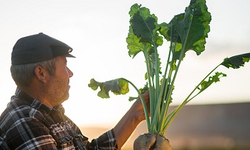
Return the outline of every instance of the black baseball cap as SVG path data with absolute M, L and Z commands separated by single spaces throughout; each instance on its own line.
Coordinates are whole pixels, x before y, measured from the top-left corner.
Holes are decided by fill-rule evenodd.
M 71 47 L 64 43 L 43 33 L 39 33 L 39 34 L 32 35 L 21 38 L 16 42 L 13 48 L 11 59 L 12 63 L 12 65 L 19 65 L 24 64 L 35 63 L 44 61 L 57 57 L 57 56 L 74 57 L 76 57 L 70 54 L 71 53 L 73 49 Z

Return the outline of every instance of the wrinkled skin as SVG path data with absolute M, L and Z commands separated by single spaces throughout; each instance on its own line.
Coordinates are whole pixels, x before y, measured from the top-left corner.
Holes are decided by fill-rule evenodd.
M 171 147 L 170 142 L 163 136 L 150 133 L 146 133 L 142 135 L 141 135 L 135 140 L 134 145 L 134 150 L 172 150 Z

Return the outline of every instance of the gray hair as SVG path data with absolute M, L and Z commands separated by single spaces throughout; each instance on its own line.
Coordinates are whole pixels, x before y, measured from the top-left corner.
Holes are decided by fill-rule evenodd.
M 57 58 L 54 58 L 46 61 L 35 63 L 20 65 L 11 65 L 11 67 L 10 69 L 12 77 L 15 82 L 17 86 L 28 86 L 31 80 L 35 75 L 34 71 L 37 66 L 41 66 L 45 68 L 49 73 L 49 74 L 53 76 L 55 73 L 56 65 L 55 67 L 56 59 Z

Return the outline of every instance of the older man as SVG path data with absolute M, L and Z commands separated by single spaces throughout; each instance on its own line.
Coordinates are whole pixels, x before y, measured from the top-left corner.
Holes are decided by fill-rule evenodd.
M 22 150 L 27 149 L 71 149 L 94 150 L 102 150 L 100 149 L 111 150 L 120 149 L 139 123 L 146 118 L 139 98 L 122 118 L 114 128 L 106 132 L 96 139 L 89 141 L 88 138 L 83 135 L 80 130 L 64 113 L 64 108 L 62 107 L 62 103 L 69 98 L 69 91 L 70 87 L 69 83 L 69 79 L 73 76 L 73 72 L 67 67 L 67 57 L 75 57 L 70 54 L 72 48 L 66 44 L 43 33 L 37 34 L 21 38 L 16 43 L 13 48 L 11 62 L 12 60 L 11 71 L 12 77 L 17 86 L 16 92 L 9 103 L 7 107 L 2 114 L 0 118 L 0 149 L 9 150 L 18 149 Z M 144 99 L 148 102 L 149 97 L 148 93 L 144 94 Z

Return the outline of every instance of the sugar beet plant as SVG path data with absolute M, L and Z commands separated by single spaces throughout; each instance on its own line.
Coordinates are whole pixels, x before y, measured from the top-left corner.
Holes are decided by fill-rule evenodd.
M 174 84 L 177 76 L 178 71 L 187 51 L 192 50 L 199 56 L 205 49 L 206 39 L 210 30 L 211 15 L 208 11 L 205 0 L 191 0 L 190 5 L 186 7 L 185 12 L 174 16 L 169 23 L 158 23 L 156 15 L 150 13 L 149 9 L 137 4 L 132 5 L 130 11 L 129 10 L 130 20 L 129 32 L 126 39 L 129 56 L 133 58 L 139 53 L 143 53 L 145 60 L 147 71 L 145 76 L 146 84 L 146 88 L 139 89 L 130 81 L 124 78 L 120 78 L 104 82 L 98 82 L 93 79 L 90 80 L 90 84 L 88 86 L 95 90 L 99 88 L 98 96 L 105 98 L 109 98 L 109 92 L 111 91 L 115 94 L 126 94 L 129 90 L 129 84 L 133 86 L 141 99 L 145 112 L 148 132 L 163 135 L 175 117 L 182 107 L 214 83 L 220 81 L 220 78 L 226 76 L 226 74 L 219 72 L 215 72 L 219 66 L 223 66 L 236 69 L 239 68 L 249 61 L 250 53 L 243 54 L 224 59 L 222 63 L 218 64 L 212 71 L 208 73 L 183 101 L 180 105 L 170 112 L 168 109 L 172 101 L 172 94 L 175 88 Z M 168 55 L 166 59 L 166 66 L 162 72 L 161 61 L 158 51 L 158 47 L 163 45 L 164 41 L 170 42 L 169 51 L 167 51 Z M 150 107 L 151 117 L 150 117 L 142 95 L 148 88 L 150 95 Z

